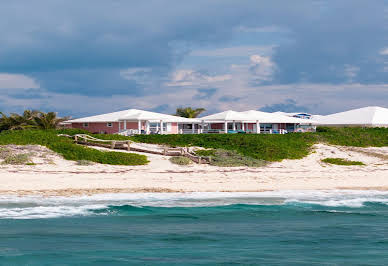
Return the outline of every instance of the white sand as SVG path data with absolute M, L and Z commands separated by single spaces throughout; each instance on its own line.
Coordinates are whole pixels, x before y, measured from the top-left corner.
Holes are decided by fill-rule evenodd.
M 20 152 L 33 149 L 35 154 L 33 160 L 37 165 L 31 166 L 23 165 L 19 166 L 7 165 L 0 165 L 0 193 L 59 195 L 86 194 L 120 192 L 204 192 L 223 191 L 240 192 L 274 190 L 307 189 L 369 189 L 388 190 L 388 147 L 378 148 L 362 148 L 331 146 L 320 144 L 314 146 L 315 151 L 302 160 L 286 160 L 274 163 L 262 168 L 234 167 L 223 168 L 206 165 L 177 166 L 170 163 L 167 157 L 147 154 L 151 164 L 144 166 L 114 166 L 97 164 L 86 166 L 81 166 L 72 161 L 67 161 L 43 147 L 37 146 L 11 146 Z M 366 166 L 347 166 L 329 165 L 321 162 L 321 158 L 336 157 L 365 162 Z

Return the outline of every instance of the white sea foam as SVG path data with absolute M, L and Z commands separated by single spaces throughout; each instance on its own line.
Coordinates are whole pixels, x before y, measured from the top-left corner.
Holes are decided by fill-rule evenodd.
M 74 216 L 97 215 L 93 210 L 100 209 L 105 209 L 111 206 L 120 206 L 125 205 L 140 206 L 163 207 L 196 207 L 221 206 L 235 204 L 270 205 L 293 204 L 313 204 L 331 207 L 362 207 L 367 202 L 376 202 L 388 205 L 388 192 L 376 191 L 354 191 L 350 190 L 320 191 L 291 191 L 284 191 L 233 193 L 226 192 L 208 193 L 203 192 L 193 193 L 153 193 L 103 194 L 88 196 L 60 197 L 50 197 L 28 196 L 21 197 L 13 196 L 0 196 L 0 219 L 27 219 L 50 218 L 69 216 Z

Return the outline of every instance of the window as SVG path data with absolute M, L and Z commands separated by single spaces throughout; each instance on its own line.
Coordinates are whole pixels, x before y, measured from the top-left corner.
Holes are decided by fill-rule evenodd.
M 83 123 L 83 127 L 87 128 L 88 126 L 89 128 L 89 123 Z
M 107 125 L 106 123 L 107 127 L 112 127 L 113 126 L 112 123 L 107 123 Z

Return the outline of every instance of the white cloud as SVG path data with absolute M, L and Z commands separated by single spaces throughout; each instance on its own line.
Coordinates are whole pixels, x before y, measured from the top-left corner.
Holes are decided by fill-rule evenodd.
M 286 29 L 278 26 L 272 25 L 273 26 L 255 27 L 251 27 L 241 26 L 236 28 L 236 30 L 241 32 L 256 33 L 267 33 L 278 32 L 286 33 L 290 31 Z
M 386 48 L 385 48 L 382 50 L 380 52 L 381 55 L 388 55 L 388 47 Z
M 246 79 L 247 83 L 251 80 L 255 81 L 256 83 L 260 83 L 264 81 L 268 81 L 272 80 L 274 73 L 276 69 L 276 64 L 272 61 L 270 57 L 260 55 L 256 54 L 257 55 L 251 55 L 249 59 L 250 59 L 250 63 L 245 65 L 232 65 L 231 68 L 233 72 L 234 70 L 235 75 L 239 75 L 242 78 Z
M 165 85 L 170 86 L 198 86 L 209 85 L 213 83 L 226 81 L 231 79 L 233 77 L 232 76 L 228 74 L 224 75 L 210 75 L 202 73 L 201 72 L 189 69 L 182 69 L 174 72 L 171 77 L 171 81 Z
M 270 46 L 239 46 L 223 48 L 215 49 L 199 50 L 195 50 L 190 53 L 190 56 L 197 56 L 218 57 L 230 57 L 249 56 L 255 54 L 261 54 L 268 55 L 272 54 L 273 50 L 276 46 L 272 45 Z
M 354 79 L 358 74 L 360 70 L 360 68 L 356 66 L 350 65 L 345 65 L 344 71 L 344 75 L 347 77 L 349 82 L 353 82 Z
M 34 88 L 40 88 L 39 84 L 33 79 L 25 75 L 20 74 L 16 74 L 0 73 L 0 89 L 20 89 L 29 88 L 27 89 Z

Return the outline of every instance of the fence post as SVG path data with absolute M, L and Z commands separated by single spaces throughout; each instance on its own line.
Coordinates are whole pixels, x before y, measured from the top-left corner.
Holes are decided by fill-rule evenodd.
M 116 148 L 115 147 L 116 141 L 112 141 L 111 148 L 112 149 Z
M 167 148 L 165 146 L 163 150 L 164 155 L 168 154 L 167 153 Z
M 199 156 L 198 159 L 198 164 L 201 164 L 201 156 Z
M 78 136 L 76 134 L 74 137 L 75 142 L 78 143 Z

